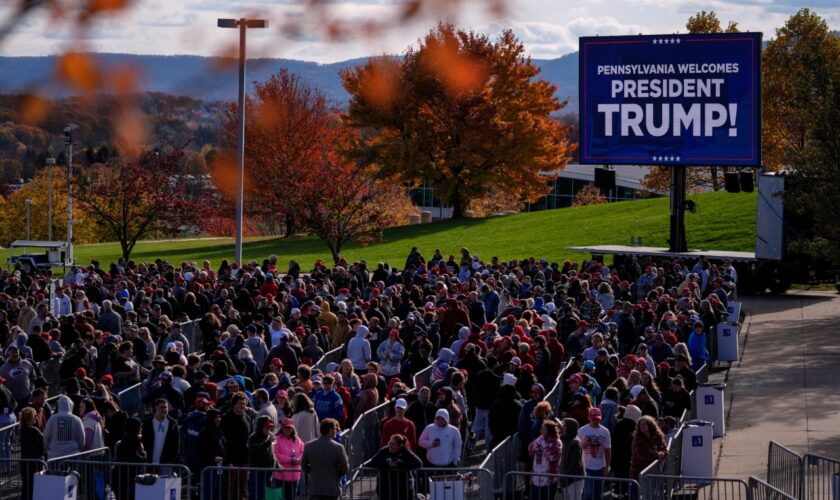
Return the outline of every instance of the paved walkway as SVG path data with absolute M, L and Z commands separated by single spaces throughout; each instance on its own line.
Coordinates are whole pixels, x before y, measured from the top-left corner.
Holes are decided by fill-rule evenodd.
M 715 441 L 716 474 L 720 476 L 745 478 L 752 474 L 766 479 L 768 441 L 773 440 L 800 453 L 809 452 L 840 458 L 840 294 L 825 292 L 799 292 L 776 297 L 744 297 L 743 306 L 748 314 L 741 332 L 741 362 L 733 363 L 729 371 L 714 373 L 709 382 L 724 381 L 727 385 L 726 436 Z

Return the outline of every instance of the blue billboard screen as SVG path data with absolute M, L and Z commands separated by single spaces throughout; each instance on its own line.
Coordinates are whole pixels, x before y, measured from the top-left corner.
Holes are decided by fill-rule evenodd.
M 697 166 L 760 166 L 761 134 L 761 32 L 699 35 L 649 35 L 614 37 L 584 37 L 580 39 L 580 159 L 583 164 L 688 165 Z

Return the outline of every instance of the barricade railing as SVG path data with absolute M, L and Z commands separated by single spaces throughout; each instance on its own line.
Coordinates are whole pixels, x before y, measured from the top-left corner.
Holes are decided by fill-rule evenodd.
M 797 453 L 771 440 L 768 447 L 767 482 L 775 488 L 784 492 L 789 495 L 799 498 L 803 498 L 803 475 L 804 465 L 803 458 Z
M 504 474 L 502 482 L 503 486 L 503 493 L 501 497 L 504 500 L 516 500 L 526 497 L 536 500 L 553 500 L 559 490 L 564 493 L 560 498 L 572 498 L 576 499 L 585 498 L 638 498 L 639 482 L 629 479 L 623 478 L 584 476 L 523 472 L 509 472 Z
M 109 461 L 110 457 L 110 449 L 105 447 L 95 449 L 53 458 L 47 460 L 47 467 L 49 471 L 65 471 L 63 464 L 69 461 L 105 462 Z
M 18 498 L 27 499 L 32 498 L 32 493 L 33 475 L 38 472 L 46 470 L 47 466 L 43 460 L 33 459 L 9 458 L 0 458 L 0 498 L 5 500 L 7 498 Z M 12 492 L 20 492 L 19 498 Z
M 840 460 L 809 453 L 803 456 L 803 497 L 799 498 L 810 500 L 835 500 L 840 498 Z
M 118 402 L 121 409 L 126 412 L 128 416 L 134 416 L 139 413 L 142 403 L 142 383 L 137 383 L 120 391 L 117 395 Z
M 59 355 L 39 364 L 40 369 L 43 377 L 47 382 L 48 386 L 48 397 L 52 397 L 61 394 L 62 388 L 60 370 L 62 359 Z
M 667 500 L 679 498 L 690 498 L 694 500 L 738 500 L 749 499 L 749 487 L 746 481 L 740 479 L 703 477 L 675 476 L 655 475 L 651 474 L 641 478 L 639 482 L 642 493 L 641 497 L 645 500 Z
M 682 431 L 683 431 L 683 425 L 681 425 L 672 439 L 667 444 L 669 453 L 665 458 L 656 460 L 639 473 L 640 483 L 643 478 L 650 475 L 657 476 L 677 476 L 681 474 Z
M 19 427 L 19 423 L 14 423 L 1 428 L 0 429 L 0 460 L 14 460 L 20 458 L 20 450 Z
M 340 364 L 342 357 L 342 349 L 344 348 L 340 347 L 325 353 L 314 365 L 324 373 L 328 372 L 326 367 L 329 363 L 333 363 Z
M 518 434 L 514 434 L 506 438 L 493 448 L 478 468 L 488 470 L 493 476 L 493 491 L 497 494 L 502 493 L 504 474 L 510 471 L 517 471 L 519 467 L 518 455 L 520 446 Z
M 80 476 L 78 498 L 95 500 L 100 499 L 129 500 L 134 499 L 135 485 L 135 479 L 138 475 L 151 474 L 166 476 L 177 476 L 181 482 L 179 499 L 184 500 L 190 500 L 191 472 L 184 464 L 161 464 L 76 460 L 63 460 L 60 466 L 60 472 L 75 472 Z M 175 500 L 168 497 L 167 500 Z
M 201 472 L 199 499 L 204 500 L 216 500 L 221 498 L 232 499 L 246 499 L 279 498 L 291 500 L 299 498 L 306 498 L 306 476 L 301 469 L 237 467 L 205 467 Z M 283 493 L 276 492 L 281 489 Z
M 431 365 L 416 373 L 413 377 L 413 387 L 416 391 L 425 386 L 429 386 L 433 367 Z
M 348 452 L 348 457 L 351 469 L 359 467 L 379 450 L 380 436 L 380 423 L 387 415 L 389 402 L 385 402 L 369 410 L 357 419 L 351 428 L 349 438 L 344 444 Z
M 750 500 L 797 500 L 798 497 L 792 496 L 776 488 L 764 481 L 752 475 L 748 480 Z
M 187 322 L 181 323 L 181 332 L 187 339 L 189 343 L 189 352 L 183 353 L 186 355 L 202 351 L 201 338 L 202 333 L 199 324 L 200 320 L 196 319 Z
M 704 365 L 699 368 L 696 373 L 696 379 L 698 384 L 703 384 L 708 382 L 708 379 L 710 367 L 708 363 L 704 363 Z

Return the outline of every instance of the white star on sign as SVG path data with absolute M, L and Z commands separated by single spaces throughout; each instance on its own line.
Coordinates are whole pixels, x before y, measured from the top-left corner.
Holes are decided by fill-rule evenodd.
M 680 157 L 678 156 L 676 156 L 676 161 L 680 161 Z
M 658 44 L 658 40 L 657 39 L 653 39 L 652 41 L 654 45 Z
M 676 40 L 677 45 L 678 43 L 679 45 L 681 41 L 678 37 Z
M 670 161 L 674 161 L 675 159 L 672 155 L 670 158 Z

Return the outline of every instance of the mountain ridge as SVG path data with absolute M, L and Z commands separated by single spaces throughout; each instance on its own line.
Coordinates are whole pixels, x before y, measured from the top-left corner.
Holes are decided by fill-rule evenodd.
M 161 92 L 211 101 L 235 101 L 238 85 L 236 59 L 193 55 L 145 55 L 110 53 L 89 53 L 97 66 L 106 70 L 127 67 L 134 67 L 139 75 L 138 90 L 146 92 Z M 341 83 L 339 72 L 365 62 L 370 58 L 359 58 L 327 64 L 291 59 L 269 58 L 248 59 L 246 78 L 250 88 L 253 81 L 266 81 L 271 74 L 282 68 L 299 75 L 308 83 L 322 90 L 328 98 L 340 105 L 346 104 L 349 98 Z M 54 72 L 58 56 L 0 56 L 0 94 L 26 93 L 37 89 L 48 98 L 72 96 L 68 88 L 59 84 Z M 558 86 L 556 96 L 562 101 L 569 97 L 569 104 L 564 111 L 577 110 L 578 84 L 578 58 L 576 52 L 554 59 L 531 59 L 541 70 L 540 76 Z

